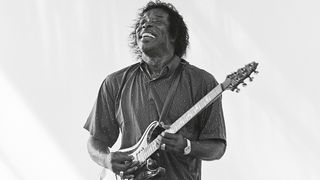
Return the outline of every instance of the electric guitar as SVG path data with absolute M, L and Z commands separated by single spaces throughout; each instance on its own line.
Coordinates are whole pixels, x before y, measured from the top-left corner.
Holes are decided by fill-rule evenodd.
M 157 121 L 152 122 L 147 128 L 138 142 L 134 146 L 124 149 L 118 150 L 134 157 L 134 161 L 138 161 L 139 163 L 137 171 L 133 174 L 135 175 L 134 180 L 144 180 L 149 179 L 158 175 L 164 173 L 165 169 L 161 167 L 157 167 L 155 162 L 151 156 L 160 148 L 162 136 L 157 136 L 163 131 L 170 133 L 175 133 L 179 130 L 186 124 L 195 116 L 204 109 L 211 104 L 221 95 L 223 91 L 228 90 L 239 92 L 238 84 L 242 84 L 244 86 L 248 85 L 243 81 L 248 78 L 251 82 L 254 78 L 250 76 L 253 73 L 259 73 L 256 70 L 258 63 L 252 62 L 239 69 L 226 77 L 226 80 L 222 83 L 218 85 L 194 105 L 171 125 L 169 129 L 165 129 L 161 127 L 160 123 Z M 105 173 L 102 173 L 100 179 L 103 179 Z

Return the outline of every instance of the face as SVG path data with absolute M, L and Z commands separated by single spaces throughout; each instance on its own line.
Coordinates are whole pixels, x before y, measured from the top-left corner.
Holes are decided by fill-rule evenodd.
M 143 53 L 147 54 L 151 52 L 158 51 L 165 52 L 170 49 L 172 50 L 173 48 L 174 38 L 172 38 L 169 34 L 169 28 L 168 13 L 160 9 L 151 9 L 144 14 L 140 21 L 138 26 L 136 30 L 137 43 L 140 49 Z

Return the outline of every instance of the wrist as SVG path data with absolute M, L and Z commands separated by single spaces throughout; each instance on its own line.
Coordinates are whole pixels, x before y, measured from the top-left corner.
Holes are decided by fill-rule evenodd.
M 106 151 L 101 154 L 102 162 L 102 166 L 108 169 L 110 169 L 111 165 L 111 154 L 109 148 L 107 148 Z

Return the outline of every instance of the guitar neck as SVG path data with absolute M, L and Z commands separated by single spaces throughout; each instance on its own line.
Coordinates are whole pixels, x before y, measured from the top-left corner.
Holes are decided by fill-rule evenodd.
M 195 116 L 204 109 L 212 103 L 221 95 L 224 90 L 221 84 L 219 84 L 205 96 L 199 101 L 194 105 L 178 119 L 171 125 L 169 129 L 165 130 L 167 132 L 171 133 L 175 133 L 179 130 Z M 149 157 L 158 149 L 159 149 L 161 140 L 161 136 L 159 136 L 151 142 L 143 151 L 143 152 L 139 153 L 138 158 L 140 161 L 144 161 Z
M 220 84 L 217 86 L 206 95 L 199 101 L 194 105 L 178 119 L 174 122 L 166 132 L 172 133 L 176 133 L 178 131 L 186 124 L 195 116 L 203 110 L 212 103 L 220 96 L 223 91 L 222 85 Z

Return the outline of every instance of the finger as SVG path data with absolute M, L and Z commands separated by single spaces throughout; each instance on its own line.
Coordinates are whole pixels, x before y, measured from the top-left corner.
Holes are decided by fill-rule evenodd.
M 175 147 L 169 144 L 166 144 L 165 147 L 166 148 L 162 150 L 166 151 L 177 151 Z
M 128 173 L 126 176 L 125 172 L 121 171 L 117 174 L 119 175 L 121 179 L 133 180 L 134 176 L 133 174 L 128 175 Z
M 164 138 L 171 139 L 177 139 L 179 135 L 166 132 L 162 132 L 161 134 Z
M 127 171 L 132 168 L 137 167 L 139 165 L 139 161 L 133 161 L 128 164 L 127 165 L 127 170 L 125 171 Z
M 165 129 L 169 129 L 170 127 L 170 125 L 166 125 L 162 122 L 160 122 L 161 127 Z
M 133 156 L 129 156 L 128 154 L 121 152 L 115 152 L 114 154 L 113 152 L 112 161 L 115 162 L 123 162 L 127 161 L 131 162 L 133 160 Z
M 138 161 L 132 161 L 132 165 L 130 166 L 137 166 L 141 163 Z
M 125 179 L 133 179 L 134 177 L 134 172 L 137 171 L 139 163 L 140 162 L 137 161 L 130 163 L 130 167 L 125 170 L 122 177 Z
M 124 170 L 124 174 L 127 175 L 133 174 L 138 168 L 138 166 L 134 166 L 129 168 L 125 171 Z
M 172 146 L 176 144 L 176 141 L 172 139 L 163 138 L 161 142 L 163 144 L 169 145 Z
M 125 175 L 121 178 L 125 179 L 129 179 L 130 180 L 134 178 L 134 175 L 132 174 L 128 175 Z
M 113 164 L 113 169 L 115 172 L 120 171 L 126 171 L 131 168 L 135 167 L 139 165 L 139 162 L 138 161 L 134 161 L 130 162 L 126 161 L 126 163 L 121 163 L 117 162 Z
M 166 148 L 165 149 L 166 144 L 164 143 L 162 144 L 161 144 L 160 148 L 161 150 L 165 150 Z
M 168 129 L 172 126 L 168 125 L 164 125 L 163 123 L 162 128 L 167 129 Z
M 116 156 L 118 160 L 119 159 L 121 161 L 130 161 L 130 162 L 135 158 L 131 155 L 127 155 L 129 154 L 122 152 L 118 152 Z
M 114 163 L 112 167 L 113 172 L 119 173 L 121 171 L 126 171 L 124 170 L 128 169 L 127 165 L 118 163 Z

